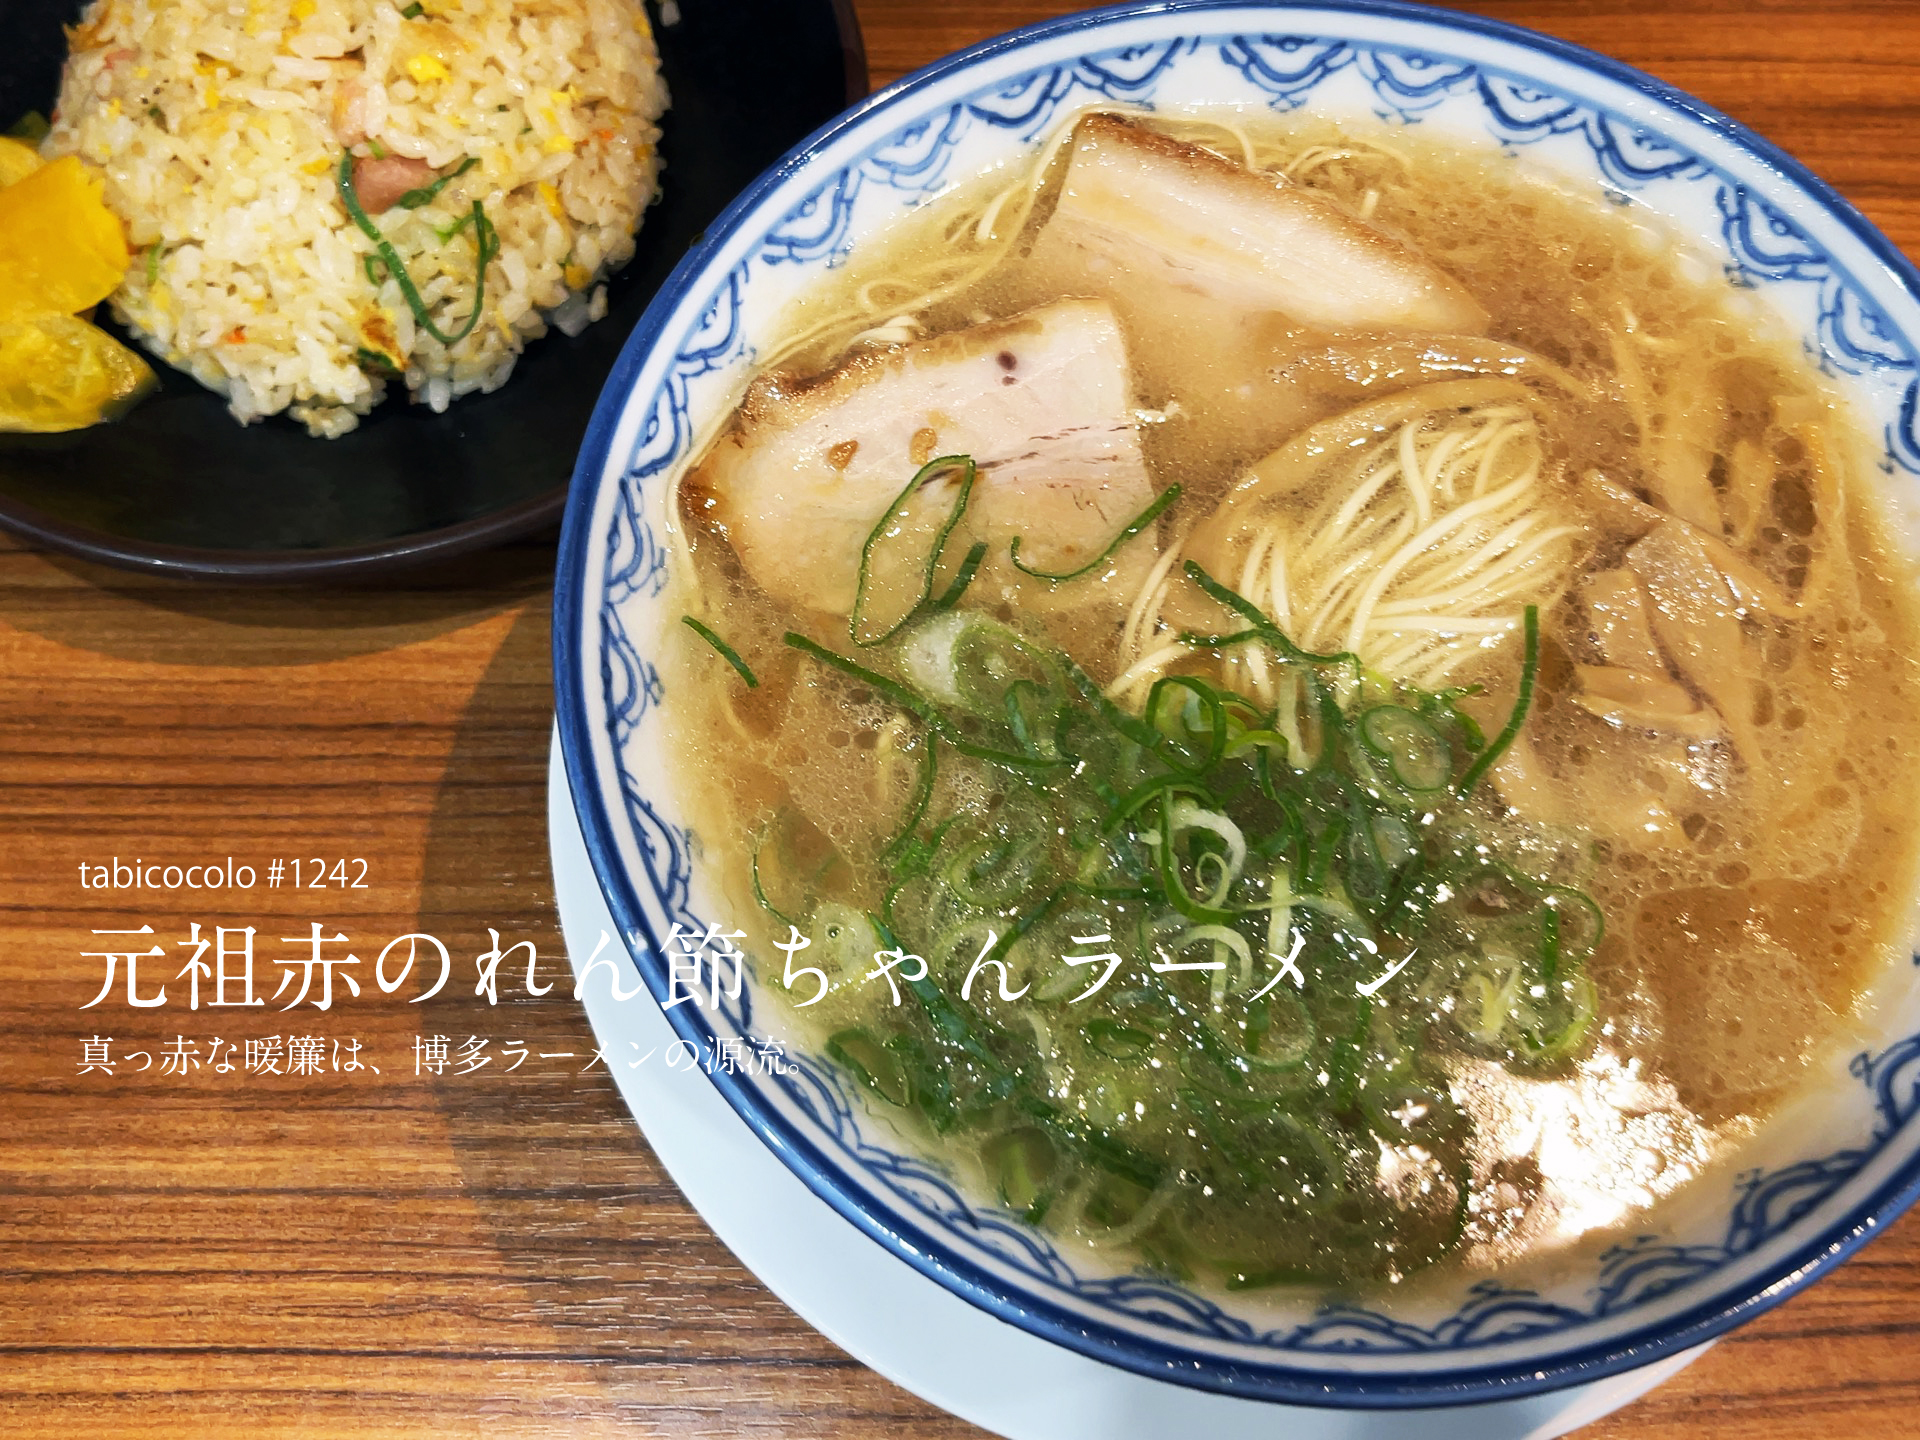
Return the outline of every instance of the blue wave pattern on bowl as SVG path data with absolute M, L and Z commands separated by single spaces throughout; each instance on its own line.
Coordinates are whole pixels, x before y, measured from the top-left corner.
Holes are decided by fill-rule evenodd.
M 629 743 L 664 695 L 660 674 L 626 626 L 630 602 L 658 597 L 667 582 L 669 555 L 645 514 L 695 441 L 693 386 L 704 377 L 750 365 L 754 354 L 743 318 L 748 287 L 768 267 L 829 270 L 844 260 L 858 207 L 878 193 L 897 206 L 915 205 L 948 185 L 956 150 L 981 125 L 1031 142 L 1063 115 L 1096 101 L 1150 107 L 1162 81 L 1184 61 L 1212 60 L 1245 78 L 1276 111 L 1302 107 L 1338 76 L 1360 77 L 1379 116 L 1416 124 L 1445 106 L 1477 105 L 1484 132 L 1509 148 L 1573 139 L 1584 146 L 1599 184 L 1627 197 L 1658 187 L 1698 187 L 1711 195 L 1730 277 L 1744 286 L 1803 289 L 1813 296 L 1803 343 L 1827 373 L 1867 378 L 1887 390 L 1886 465 L 1920 475 L 1920 371 L 1887 318 L 1808 233 L 1737 180 L 1631 119 L 1547 90 L 1485 64 L 1415 49 L 1301 35 L 1207 35 L 1137 45 L 1030 71 L 896 130 L 788 209 L 716 289 L 691 335 L 664 338 L 677 352 L 626 460 L 604 543 L 604 591 L 583 602 L 598 613 L 603 639 L 599 669 L 621 800 L 660 915 L 696 934 L 709 928 L 690 904 L 697 839 L 662 817 L 630 758 Z M 1178 1337 L 1225 1341 L 1283 1357 L 1438 1354 L 1573 1330 L 1703 1281 L 1780 1235 L 1855 1179 L 1920 1109 L 1920 1034 L 1851 1063 L 1872 1096 L 1872 1138 L 1822 1157 L 1740 1176 L 1723 1237 L 1714 1243 L 1675 1244 L 1647 1235 L 1604 1253 L 1580 1303 L 1484 1281 L 1455 1313 L 1425 1325 L 1357 1305 L 1327 1305 L 1303 1323 L 1265 1326 L 1188 1289 L 1143 1275 L 1089 1275 L 1046 1237 L 999 1209 L 974 1203 L 940 1166 L 888 1144 L 838 1071 L 800 1056 L 791 1076 L 765 1080 L 806 1123 L 829 1162 L 892 1197 L 935 1245 L 993 1259 L 1041 1296 L 1072 1303 L 1058 1315 L 1111 1319 L 1124 1342 L 1159 1344 L 1170 1359 L 1192 1361 Z M 699 1018 L 676 1017 L 705 1043 L 755 1033 L 751 991 Z M 1137 1359 L 1096 1346 L 1091 1352 L 1139 1367 Z M 1057 1325 L 1034 1327 L 1075 1344 Z

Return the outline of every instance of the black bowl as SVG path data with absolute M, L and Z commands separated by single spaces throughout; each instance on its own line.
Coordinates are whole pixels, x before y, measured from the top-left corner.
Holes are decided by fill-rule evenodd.
M 530 346 L 501 390 L 456 400 L 444 414 L 392 397 L 340 440 L 317 440 L 283 416 L 242 428 L 228 413 L 223 399 L 159 362 L 161 386 L 120 421 L 60 435 L 0 435 L 0 525 L 56 551 L 151 572 L 273 582 L 365 578 L 480 548 L 557 525 L 576 453 L 603 381 L 656 288 L 734 194 L 803 137 L 867 91 L 864 54 L 848 0 L 705 0 L 681 5 L 677 23 L 654 26 L 673 105 L 664 119 L 662 197 L 645 215 L 634 260 L 609 283 L 609 315 L 572 340 L 556 332 Z M 4 0 L 6 43 L 0 50 L 0 129 L 28 110 L 51 110 L 65 53 L 62 25 L 76 20 L 83 0 Z M 95 318 L 127 340 L 102 306 Z

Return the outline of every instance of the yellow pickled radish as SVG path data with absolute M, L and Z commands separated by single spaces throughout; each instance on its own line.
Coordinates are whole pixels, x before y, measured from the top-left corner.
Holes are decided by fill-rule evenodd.
M 0 432 L 56 432 L 83 428 L 117 416 L 158 382 L 152 370 L 140 357 L 105 332 L 73 315 L 44 314 L 23 319 L 0 319 Z
M 43 163 L 36 149 L 23 141 L 7 137 L 0 137 L 0 189 L 13 184 L 42 167 Z
M 26 319 L 52 310 L 69 314 L 90 309 L 118 288 L 130 259 L 122 223 L 103 203 L 101 183 L 76 157 L 66 156 L 44 165 L 0 191 L 0 319 Z

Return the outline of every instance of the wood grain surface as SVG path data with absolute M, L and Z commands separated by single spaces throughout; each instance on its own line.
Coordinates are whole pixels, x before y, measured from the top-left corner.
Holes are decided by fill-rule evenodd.
M 980 1433 L 891 1386 L 814 1333 L 745 1273 L 684 1203 L 625 1114 L 565 988 L 529 998 L 515 966 L 493 1005 L 473 993 L 473 959 L 499 936 L 536 945 L 549 983 L 561 966 L 544 831 L 552 546 L 532 543 L 384 592 L 278 593 L 197 588 L 87 568 L 0 544 L 0 1433 L 27 1436 L 640 1436 L 953 1437 Z M 1469 7 L 1593 46 L 1653 72 L 1751 124 L 1837 185 L 1911 254 L 1920 254 L 1920 4 L 1500 0 Z M 1909 1217 L 1827 1280 L 1739 1332 L 1654 1395 L 1586 1432 L 1594 1437 L 1920 1437 L 1920 1218 Z M 191 929 L 255 927 L 256 983 L 264 997 L 319 922 L 360 960 L 361 993 L 320 1010 L 186 1008 Z M 1029 0 L 863 0 L 859 7 L 877 85 L 967 42 L 1066 9 Z M 225 861 L 255 866 L 256 888 L 229 896 L 84 888 L 80 865 Z M 447 943 L 455 968 L 445 992 L 418 1006 L 369 984 L 373 957 L 394 937 L 422 931 Z M 107 943 L 166 947 L 139 971 L 142 997 L 164 982 L 166 1006 L 130 1009 L 121 990 L 91 1010 Z M 366 860 L 366 889 L 267 887 L 270 860 Z M 245 1070 L 245 1040 L 321 1040 L 319 1074 Z M 488 1041 L 471 1073 L 415 1074 L 417 1037 Z M 79 1073 L 85 1039 L 110 1038 L 115 1073 Z M 196 1046 L 197 1070 L 162 1073 L 175 1038 Z M 378 1074 L 332 1067 L 353 1041 Z M 90 932 L 146 926 L 154 933 L 124 942 Z

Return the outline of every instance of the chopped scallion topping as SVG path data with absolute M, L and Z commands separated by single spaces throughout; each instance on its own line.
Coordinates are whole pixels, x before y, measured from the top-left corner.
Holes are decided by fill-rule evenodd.
M 417 325 L 444 346 L 451 347 L 467 336 L 476 326 L 484 305 L 486 267 L 499 251 L 497 233 L 485 214 L 482 202 L 475 199 L 468 214 L 476 236 L 476 267 L 473 305 L 466 319 L 451 335 L 436 327 L 423 300 L 406 271 L 397 252 L 359 203 L 353 181 L 353 156 L 347 151 L 342 156 L 336 179 L 342 202 L 354 224 L 373 242 L 389 274 L 400 289 Z
M 970 547 L 952 581 L 943 593 L 932 602 L 932 609 L 939 611 L 951 609 L 958 601 L 971 583 L 987 552 L 988 546 L 983 540 Z
M 1107 561 L 1119 548 L 1143 531 L 1177 500 L 1182 492 L 1181 486 L 1174 484 L 1163 491 L 1138 515 L 1123 528 L 1097 556 L 1071 571 L 1057 573 L 1038 570 L 1024 564 L 1019 558 L 1020 538 L 1016 536 L 1011 543 L 1009 557 L 1013 565 L 1024 574 L 1052 583 L 1066 582 L 1085 576 Z
M 1524 612 L 1524 657 L 1517 698 L 1507 724 L 1489 746 L 1482 752 L 1459 782 L 1456 793 L 1463 799 L 1511 745 L 1520 732 L 1531 704 L 1539 665 L 1539 630 L 1538 607 L 1529 605 Z
M 887 788 L 899 808 L 864 848 L 808 859 L 812 874 L 759 903 L 801 930 L 844 931 L 852 906 L 865 913 L 857 950 L 926 957 L 920 976 L 898 971 L 895 1004 L 835 1033 L 828 1051 L 859 1085 L 938 1132 L 964 1134 L 1030 1221 L 1069 1196 L 1081 1223 L 1131 1228 L 1144 1255 L 1238 1288 L 1338 1283 L 1362 1272 L 1319 1253 L 1327 1228 L 1382 1223 L 1397 1201 L 1349 1184 L 1349 1165 L 1387 1143 L 1423 1146 L 1439 1181 L 1413 1240 L 1390 1259 L 1400 1272 L 1458 1250 L 1478 1181 L 1467 1156 L 1472 1123 L 1444 1087 L 1446 1054 L 1495 1054 L 1525 1065 L 1555 1064 L 1577 1053 L 1593 1022 L 1594 988 L 1584 973 L 1605 932 L 1600 908 L 1581 890 L 1505 861 L 1467 792 L 1526 722 L 1539 665 L 1538 612 L 1529 610 L 1519 700 L 1492 746 L 1454 704 L 1463 691 L 1427 691 L 1371 672 L 1353 656 L 1306 653 L 1256 606 L 1193 566 L 1188 578 L 1246 627 L 1224 641 L 1266 647 L 1274 695 L 1265 702 L 1190 673 L 1159 678 L 1138 711 L 1120 707 L 1069 656 L 986 615 L 919 606 L 923 619 L 850 658 L 795 632 L 785 642 L 845 678 L 860 702 L 896 706 L 913 739 L 889 746 Z M 1059 1105 L 1056 1062 L 1125 1123 L 1106 1129 L 1087 1107 Z M 943 494 L 923 516 L 897 572 L 909 581 L 948 505 Z M 1293 1239 L 1248 1222 L 1247 1196 L 1278 1204 Z M 871 862 L 878 870 L 864 894 L 821 879 Z M 992 965 L 1005 966 L 996 997 L 979 983 Z
M 855 644 L 866 648 L 884 642 L 915 618 L 928 602 L 945 546 L 966 509 L 976 476 L 975 464 L 968 456 L 945 456 L 930 461 L 917 471 L 872 528 L 863 545 L 857 576 L 855 604 L 849 618 L 849 635 Z M 888 558 L 889 542 L 905 537 L 910 546 L 917 535 L 910 523 L 916 498 L 949 470 L 960 474 L 959 485 L 943 519 L 930 537 L 924 557 L 906 556 L 917 576 L 917 591 L 892 622 L 874 631 L 870 626 L 876 565 Z
M 682 622 L 710 645 L 738 674 L 748 688 L 757 688 L 759 684 L 757 677 L 735 650 L 722 639 L 710 628 L 691 615 L 683 615 Z
M 448 184 L 480 163 L 476 157 L 468 156 L 457 168 L 438 178 L 428 186 L 412 189 L 402 194 L 394 203 L 401 209 L 416 209 L 431 203 Z

